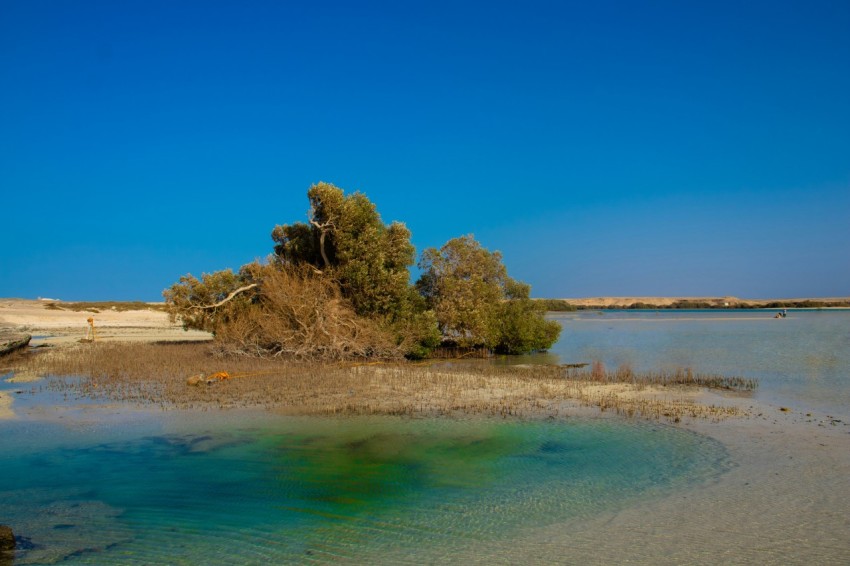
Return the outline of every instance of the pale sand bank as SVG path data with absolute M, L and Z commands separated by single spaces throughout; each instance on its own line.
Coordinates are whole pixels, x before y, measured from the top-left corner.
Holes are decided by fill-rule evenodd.
M 0 299 L 0 328 L 8 328 L 33 334 L 31 345 L 52 345 L 73 343 L 87 336 L 88 325 L 87 318 L 93 317 L 98 340 L 107 341 L 157 341 L 210 340 L 211 334 L 194 330 L 184 331 L 181 326 L 170 323 L 167 313 L 160 310 L 140 310 L 118 311 L 108 309 L 97 312 L 67 310 L 46 308 L 47 302 L 43 301 L 18 299 Z

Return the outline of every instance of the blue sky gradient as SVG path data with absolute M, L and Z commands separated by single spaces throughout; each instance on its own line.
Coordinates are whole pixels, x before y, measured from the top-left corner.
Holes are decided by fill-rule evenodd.
M 736 295 L 741 297 L 850 296 L 850 2 L 833 2 L 213 2 L 0 0 L 0 297 L 52 296 L 67 300 L 154 300 L 181 275 L 235 267 L 270 253 L 273 225 L 306 219 L 308 186 L 320 180 L 369 195 L 386 221 L 406 221 L 419 251 L 471 232 L 488 248 L 502 250 L 511 275 L 533 284 L 533 296 L 562 297 L 616 295 Z

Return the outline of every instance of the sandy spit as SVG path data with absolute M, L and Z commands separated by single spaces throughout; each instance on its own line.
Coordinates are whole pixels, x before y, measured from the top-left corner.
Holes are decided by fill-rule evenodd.
M 156 309 L 123 311 L 103 310 L 96 313 L 85 311 L 77 311 L 46 308 L 47 301 L 19 299 L 0 299 L 0 329 L 5 328 L 34 335 L 30 346 L 67 344 L 76 342 L 87 336 L 88 325 L 87 318 L 93 317 L 98 339 L 104 341 L 160 341 L 211 340 L 211 334 L 194 330 L 184 331 L 181 326 L 172 324 L 165 312 Z

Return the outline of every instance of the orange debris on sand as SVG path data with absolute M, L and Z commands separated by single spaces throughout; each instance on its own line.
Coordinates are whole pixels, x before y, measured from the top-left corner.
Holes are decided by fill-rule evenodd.
M 202 373 L 190 376 L 187 380 L 187 385 L 196 386 L 202 383 L 210 384 L 231 379 L 234 377 L 229 373 L 225 371 L 221 371 L 208 375 L 208 376 Z
M 208 375 L 201 373 L 190 376 L 187 380 L 187 385 L 196 386 L 205 383 L 208 385 L 218 382 L 239 378 L 250 377 L 265 375 L 269 375 L 278 372 L 275 370 L 265 370 L 267 371 L 241 372 L 232 373 L 225 371 L 220 371 Z

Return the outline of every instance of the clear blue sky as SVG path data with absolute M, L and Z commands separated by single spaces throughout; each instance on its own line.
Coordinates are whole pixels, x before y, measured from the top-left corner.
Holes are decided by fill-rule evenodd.
M 534 296 L 667 295 L 850 296 L 850 1 L 682 2 L 354 2 L 76 1 L 0 0 L 0 297 L 56 297 L 67 300 L 154 300 L 181 275 L 234 267 L 269 254 L 273 225 L 306 219 L 308 186 L 320 180 L 367 193 L 386 220 L 406 221 L 418 250 L 473 232 L 486 247 L 502 251 L 511 274 L 532 284 Z

